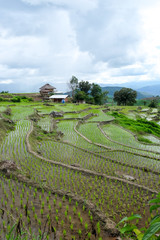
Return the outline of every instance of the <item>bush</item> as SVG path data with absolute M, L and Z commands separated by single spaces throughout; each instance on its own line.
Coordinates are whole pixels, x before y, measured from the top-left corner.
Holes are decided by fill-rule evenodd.
M 10 100 L 13 102 L 21 102 L 21 98 L 18 96 L 16 97 L 14 97 Z
M 149 107 L 153 108 L 157 108 L 158 106 L 158 101 L 155 99 L 153 99 L 148 106 Z
M 26 96 L 22 96 L 19 98 L 23 99 L 27 99 L 27 97 Z
M 34 98 L 30 97 L 28 99 L 29 102 L 33 101 L 33 99 Z
M 135 132 L 139 134 L 150 133 L 148 134 L 153 134 L 159 137 L 160 133 L 160 126 L 156 123 L 152 121 L 148 121 L 144 119 L 141 119 L 135 120 L 127 118 L 125 115 L 117 113 L 118 112 L 113 112 L 112 116 L 114 116 L 118 123 L 125 128 L 129 129 L 131 131 Z
M 149 201 L 149 204 L 153 204 L 150 207 L 150 213 L 152 213 L 152 211 L 157 210 L 157 212 L 155 216 L 153 216 L 149 223 L 149 227 L 146 229 L 147 228 L 138 229 L 138 228 L 135 224 L 131 223 L 132 221 L 141 219 L 142 217 L 138 214 L 132 214 L 132 215 L 128 217 L 124 217 L 117 225 L 123 237 L 125 236 L 125 239 L 130 239 L 147 240 L 156 240 L 160 239 L 159 237 L 160 223 L 160 215 L 158 214 L 158 210 L 160 207 L 159 202 L 160 204 L 160 194 L 159 192 L 156 198 Z M 119 226 L 123 224 L 123 226 Z M 127 238 L 126 237 L 127 235 Z

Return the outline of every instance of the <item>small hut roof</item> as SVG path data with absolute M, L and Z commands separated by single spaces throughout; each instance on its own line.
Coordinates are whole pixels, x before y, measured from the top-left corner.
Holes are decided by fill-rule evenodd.
M 51 89 L 52 90 L 53 89 L 57 89 L 49 84 L 46 84 L 40 88 L 40 90 Z
M 48 98 L 55 99 L 64 99 L 68 97 L 68 95 L 53 95 Z

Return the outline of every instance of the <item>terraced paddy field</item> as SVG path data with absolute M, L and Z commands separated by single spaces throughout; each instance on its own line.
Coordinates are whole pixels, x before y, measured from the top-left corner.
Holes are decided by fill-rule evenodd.
M 19 103 L 8 106 L 4 102 L 0 106 L 1 123 L 0 152 L 0 194 L 1 198 L 0 207 L 0 238 L 8 240 L 11 234 L 24 234 L 18 239 L 114 239 L 120 234 L 115 225 L 124 217 L 137 213 L 143 217 L 137 223 L 139 227 L 148 227 L 151 217 L 148 201 L 156 196 L 160 188 L 160 134 L 159 136 L 160 127 L 156 122 L 150 134 L 141 131 L 141 135 L 150 142 L 139 142 L 139 133 L 133 132 L 115 118 L 113 112 L 120 112 L 130 119 L 129 107 L 119 109 L 88 105 L 60 104 L 33 102 L 35 103 Z M 49 114 L 53 111 L 61 112 L 64 117 L 54 118 Z M 5 113 L 10 107 L 10 115 Z M 134 106 L 134 112 L 139 113 Z

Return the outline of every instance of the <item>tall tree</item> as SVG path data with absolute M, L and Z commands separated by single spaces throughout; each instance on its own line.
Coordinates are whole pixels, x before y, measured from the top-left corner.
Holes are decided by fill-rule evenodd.
M 78 91 L 80 90 L 76 91 L 74 96 L 74 100 L 80 102 L 78 101 L 82 101 L 86 99 L 86 93 L 83 91 Z
M 91 84 L 87 81 L 83 81 L 83 79 L 80 83 L 79 81 L 79 90 L 85 92 L 87 95 L 88 93 L 91 88 Z
M 114 99 L 113 99 L 116 103 L 117 101 L 117 105 L 134 105 L 134 103 L 136 103 L 137 92 L 130 88 L 123 88 L 119 91 L 116 91 L 114 94 Z
M 106 99 L 107 99 L 107 95 L 108 93 L 107 91 L 103 92 L 102 91 L 101 87 L 97 84 L 94 84 L 93 82 L 91 89 L 91 95 L 92 95 L 94 99 L 94 103 L 100 105 L 104 104 Z
M 71 88 L 72 93 L 72 97 L 74 97 L 75 91 L 78 87 L 78 79 L 74 76 L 72 76 L 71 80 L 70 78 L 69 85 L 68 83 L 70 90 Z

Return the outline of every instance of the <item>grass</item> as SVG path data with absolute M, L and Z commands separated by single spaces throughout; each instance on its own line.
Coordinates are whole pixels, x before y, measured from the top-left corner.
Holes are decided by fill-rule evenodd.
M 156 123 L 152 121 L 148 121 L 144 119 L 141 119 L 135 120 L 127 118 L 125 115 L 115 112 L 111 115 L 114 116 L 116 120 L 114 121 L 117 123 L 124 127 L 124 128 L 129 129 L 129 130 L 138 134 L 152 134 L 159 137 L 160 135 L 160 126 Z

